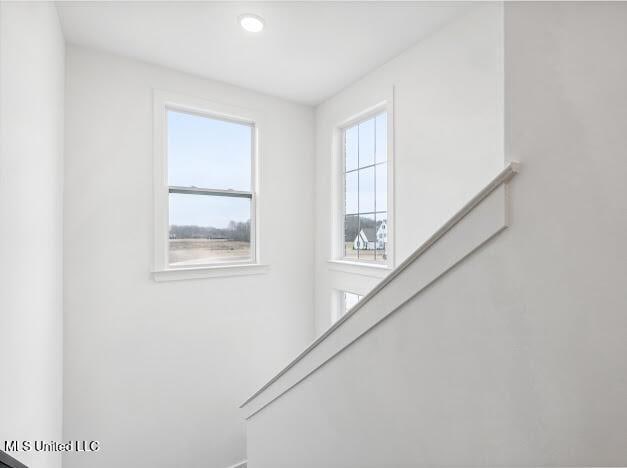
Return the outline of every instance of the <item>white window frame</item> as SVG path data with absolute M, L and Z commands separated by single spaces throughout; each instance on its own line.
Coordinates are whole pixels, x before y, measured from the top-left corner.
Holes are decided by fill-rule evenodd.
M 260 133 L 261 119 L 249 110 L 154 89 L 154 158 L 153 163 L 154 215 L 154 253 L 153 278 L 158 281 L 219 276 L 230 276 L 262 273 L 267 266 L 260 263 L 259 230 Z M 251 191 L 236 193 L 251 199 L 251 259 L 240 261 L 210 263 L 198 265 L 184 265 L 170 266 L 168 259 L 169 237 L 169 194 L 173 189 L 175 193 L 208 192 L 218 195 L 232 195 L 235 191 L 210 189 L 194 189 L 170 187 L 168 183 L 167 136 L 167 110 L 171 110 L 251 126 L 252 140 L 251 169 Z
M 333 269 L 356 274 L 362 274 L 368 276 L 384 277 L 395 265 L 395 224 L 394 189 L 394 87 L 384 94 L 383 98 L 359 112 L 339 122 L 334 130 L 333 143 L 332 171 L 335 189 L 332 199 L 333 205 L 332 209 L 333 217 L 331 246 L 332 244 L 332 256 L 329 262 Z M 345 159 L 344 136 L 345 130 L 382 112 L 387 112 L 387 222 L 388 230 L 387 263 L 377 263 L 367 260 L 347 259 L 344 255 L 344 217 L 345 195 Z

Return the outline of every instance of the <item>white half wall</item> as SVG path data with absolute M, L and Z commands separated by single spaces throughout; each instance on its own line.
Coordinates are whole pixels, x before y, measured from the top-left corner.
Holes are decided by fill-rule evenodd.
M 316 467 L 405 468 L 441 466 L 625 466 L 627 462 L 627 312 L 627 187 L 625 183 L 627 136 L 627 3 L 522 2 L 505 4 L 505 42 L 506 154 L 520 162 L 520 173 L 511 183 L 511 226 L 426 289 L 371 332 L 251 419 L 248 427 L 250 468 Z M 349 320 L 359 320 L 359 310 Z
M 313 251 L 304 247 L 313 243 L 313 109 L 224 84 L 84 48 L 68 46 L 66 117 L 67 135 L 65 213 L 65 438 L 100 439 L 102 448 L 98 455 L 72 454 L 65 457 L 64 468 L 96 468 L 116 466 L 147 468 L 183 466 L 225 468 L 246 457 L 244 424 L 238 410 L 239 403 L 313 339 Z M 151 277 L 153 255 L 153 100 L 153 88 L 227 105 L 251 109 L 264 114 L 259 221 L 263 263 L 269 265 L 268 272 L 260 275 L 175 281 L 156 283 Z
M 52 3 L 18 3 L 0 2 L 0 370 L 0 449 L 4 450 L 4 441 L 60 440 L 62 433 L 62 319 L 62 237 L 64 57 L 65 49 L 56 8 Z M 61 468 L 61 455 L 45 452 L 10 453 L 32 468 Z
M 394 177 L 395 181 L 394 232 L 396 266 L 400 263 L 443 224 L 503 168 L 503 39 L 502 6 L 498 1 L 469 8 L 408 50 L 319 106 L 316 113 L 316 332 L 321 334 L 331 323 L 334 290 L 347 290 L 364 296 L 381 278 L 340 271 L 327 263 L 331 259 L 334 164 L 332 135 L 340 123 L 379 103 L 381 99 L 394 93 Z

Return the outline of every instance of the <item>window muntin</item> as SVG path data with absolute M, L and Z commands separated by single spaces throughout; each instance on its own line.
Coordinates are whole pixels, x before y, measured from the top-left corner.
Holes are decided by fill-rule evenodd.
M 343 129 L 344 196 L 343 222 L 344 226 L 343 255 L 345 259 L 383 264 L 388 264 L 388 196 L 388 173 L 387 112 L 382 112 Z
M 254 261 L 254 200 L 253 157 L 254 125 L 173 109 L 167 109 L 167 173 L 169 200 L 168 266 L 173 267 L 195 266 L 215 264 L 250 263 Z

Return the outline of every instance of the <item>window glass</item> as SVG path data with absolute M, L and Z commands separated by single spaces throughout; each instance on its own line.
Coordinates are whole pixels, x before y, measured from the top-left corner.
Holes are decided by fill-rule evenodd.
M 361 168 L 374 164 L 375 142 L 375 119 L 373 118 L 360 123 L 358 127 L 359 133 L 359 145 L 358 158 L 359 162 L 358 166 Z
M 344 302 L 344 312 L 348 311 L 358 303 L 363 297 L 363 296 L 349 292 L 345 291 L 343 292 Z
M 359 302 L 363 297 L 363 296 L 347 291 L 333 291 L 333 297 L 337 299 L 336 305 L 333 309 L 331 320 L 333 324 L 335 322 L 343 316 Z
M 346 153 L 345 167 L 346 171 L 355 170 L 358 166 L 358 127 L 354 125 L 354 127 L 347 129 L 345 133 L 345 155 Z
M 359 260 L 373 261 L 376 260 L 376 245 L 375 238 L 376 234 L 375 227 L 376 222 L 374 213 L 362 214 L 359 217 L 359 239 L 357 247 Z
M 167 110 L 167 132 L 168 186 L 195 187 L 243 191 L 251 191 L 252 126 L 244 124 L 211 118 L 204 116 L 172 110 Z
M 169 193 L 169 263 L 174 266 L 250 260 L 251 256 L 251 202 L 249 198 L 191 194 Z
M 387 223 L 388 166 L 387 161 L 387 113 L 381 113 L 375 116 L 358 123 L 344 130 L 345 185 L 344 198 L 344 257 L 348 259 L 370 262 L 387 263 L 388 228 Z
M 374 202 L 375 204 L 375 167 L 370 167 L 358 170 L 359 176 L 359 213 L 371 213 L 375 211 Z
M 387 163 L 382 163 L 375 166 L 376 170 L 376 197 L 375 199 L 376 207 L 374 211 L 387 211 Z
M 383 261 L 387 261 L 388 230 L 387 217 L 387 213 L 383 212 L 377 212 L 375 215 L 375 232 L 377 247 L 375 251 L 378 260 Z
M 358 250 L 354 245 L 356 241 L 359 231 L 359 219 L 358 215 L 346 215 L 344 221 L 344 256 L 350 259 L 358 259 Z
M 206 116 L 167 109 L 167 168 L 169 200 L 168 264 L 174 267 L 224 263 L 250 262 L 254 260 L 251 228 L 253 217 L 252 164 L 254 127 L 246 124 L 212 118 Z
M 387 113 L 382 113 L 376 117 L 375 121 L 376 149 L 376 159 L 375 157 L 377 163 L 387 161 Z
M 346 189 L 345 194 L 345 214 L 354 214 L 358 213 L 358 197 L 359 193 L 358 188 L 358 171 L 346 173 L 345 185 Z

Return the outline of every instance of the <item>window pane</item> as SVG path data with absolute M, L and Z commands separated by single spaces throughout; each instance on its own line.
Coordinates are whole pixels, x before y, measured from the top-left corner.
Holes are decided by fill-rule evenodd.
M 388 230 L 387 217 L 387 213 L 376 213 L 375 217 L 376 219 L 376 260 L 383 263 L 387 260 Z
M 347 173 L 345 179 L 345 214 L 356 214 L 358 211 L 358 173 L 356 170 L 355 172 Z
M 359 232 L 359 220 L 357 215 L 349 215 L 345 216 L 344 225 L 344 256 L 350 258 L 357 259 L 357 236 Z
M 376 121 L 375 125 L 376 131 L 376 162 L 387 162 L 387 113 L 382 113 L 376 117 Z
M 387 191 L 388 187 L 387 160 L 387 113 L 383 112 L 346 130 L 344 134 L 345 148 L 345 212 L 344 255 L 348 258 L 357 258 L 361 260 L 385 263 L 387 240 L 377 239 L 377 231 L 380 224 L 376 220 L 375 213 L 386 213 L 388 208 Z M 387 229 L 387 222 L 382 228 Z
M 361 300 L 363 296 L 356 294 L 348 292 L 343 292 L 344 298 L 344 314 L 348 311 L 353 307 Z
M 367 215 L 360 215 L 359 219 L 358 254 L 359 259 L 364 260 L 374 260 L 375 252 L 374 250 L 375 246 L 376 233 L 375 226 L 375 213 Z
M 375 203 L 375 167 L 370 167 L 368 168 L 359 170 L 359 213 L 375 212 L 374 202 Z
M 170 222 L 169 241 L 169 264 L 178 266 L 247 260 L 251 260 L 250 231 L 251 199 L 245 198 L 191 194 L 179 194 L 171 193 L 169 197 L 169 218 Z
M 348 171 L 356 169 L 358 166 L 358 128 L 359 127 L 355 126 L 350 128 L 345 131 L 345 170 Z
M 373 118 L 359 124 L 359 167 L 364 167 L 374 163 L 375 141 L 375 122 Z
M 387 163 L 375 165 L 376 171 L 376 211 L 387 211 Z
M 167 137 L 168 165 L 168 185 L 175 186 L 194 187 L 251 191 L 252 128 L 250 126 L 177 111 L 169 110 L 167 114 L 168 133 Z

